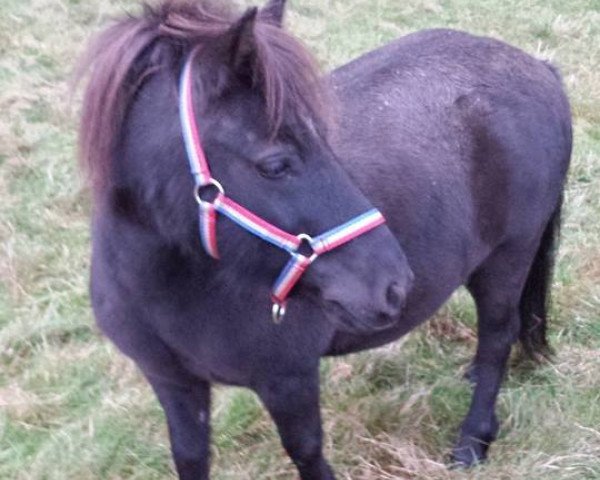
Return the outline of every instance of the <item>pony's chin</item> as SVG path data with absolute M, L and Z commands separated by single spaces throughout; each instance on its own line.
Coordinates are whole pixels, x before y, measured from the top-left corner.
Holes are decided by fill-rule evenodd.
M 323 309 L 328 320 L 338 329 L 342 331 L 354 334 L 370 334 L 390 329 L 398 323 L 398 319 L 382 313 L 374 313 L 369 316 L 357 316 L 344 307 L 339 302 L 333 301 L 328 301 L 324 304 Z

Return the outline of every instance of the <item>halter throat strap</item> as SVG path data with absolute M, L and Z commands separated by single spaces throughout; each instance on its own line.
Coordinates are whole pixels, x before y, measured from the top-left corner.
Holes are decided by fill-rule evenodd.
M 272 315 L 274 321 L 280 322 L 285 314 L 287 298 L 306 270 L 319 256 L 339 247 L 385 223 L 385 217 L 376 209 L 372 209 L 314 238 L 306 234 L 293 235 L 279 228 L 245 208 L 227 196 L 221 184 L 212 176 L 208 162 L 202 148 L 201 139 L 193 105 L 193 63 L 197 50 L 193 50 L 187 60 L 180 76 L 179 110 L 182 133 L 190 168 L 195 184 L 194 195 L 199 206 L 200 236 L 205 252 L 215 259 L 220 259 L 217 241 L 217 214 L 222 214 L 252 234 L 277 247 L 288 252 L 291 256 L 273 286 L 271 296 L 273 303 Z M 206 201 L 201 198 L 202 189 L 213 187 L 217 193 L 212 201 Z M 304 241 L 313 252 L 307 255 L 299 252 Z

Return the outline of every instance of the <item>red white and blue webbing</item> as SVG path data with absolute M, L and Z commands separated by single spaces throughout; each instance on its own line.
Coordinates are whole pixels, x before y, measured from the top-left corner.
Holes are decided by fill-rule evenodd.
M 320 255 L 336 248 L 371 230 L 376 227 L 385 223 L 385 217 L 376 209 L 372 209 L 364 213 L 339 226 L 332 229 L 314 238 L 310 244 L 316 254 Z
M 273 286 L 272 293 L 274 319 L 279 319 L 285 314 L 285 302 L 291 291 L 308 267 L 320 255 L 340 246 L 386 222 L 383 216 L 377 209 L 372 209 L 335 228 L 313 238 L 305 234 L 293 235 L 273 225 L 226 196 L 222 186 L 212 177 L 207 159 L 203 151 L 193 105 L 193 82 L 192 67 L 196 52 L 195 49 L 187 59 L 181 75 L 179 107 L 183 136 L 191 172 L 195 181 L 195 195 L 200 208 L 200 236 L 206 252 L 215 259 L 219 258 L 217 243 L 217 213 L 221 213 L 243 228 L 267 242 L 290 253 L 291 257 Z M 211 185 L 219 191 L 213 201 L 204 201 L 200 195 L 200 189 Z M 312 251 L 309 257 L 298 252 L 303 241 L 307 241 Z
M 291 253 L 297 250 L 301 242 L 298 237 L 282 230 L 254 214 L 226 196 L 221 195 L 215 203 L 216 209 L 221 213 L 243 228 L 267 242 L 279 248 L 287 251 Z
M 291 257 L 275 282 L 272 288 L 271 298 L 274 303 L 281 305 L 285 305 L 287 297 L 295 285 L 299 280 L 303 274 L 316 258 L 312 256 L 308 257 L 298 253 L 292 253 Z
M 209 184 L 212 178 L 208 162 L 203 151 L 193 105 L 193 81 L 192 68 L 196 50 L 194 50 L 185 63 L 180 80 L 179 110 L 180 118 L 187 155 L 192 175 L 193 175 L 197 186 L 204 186 Z

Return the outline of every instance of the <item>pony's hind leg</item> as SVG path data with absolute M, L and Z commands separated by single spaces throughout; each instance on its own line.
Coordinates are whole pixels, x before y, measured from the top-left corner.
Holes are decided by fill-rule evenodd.
M 180 385 L 158 377 L 147 376 L 163 408 L 167 419 L 172 453 L 178 475 L 180 480 L 209 480 L 210 423 L 210 386 L 207 382 L 199 381 L 189 385 Z
M 470 466 L 484 460 L 490 443 L 495 439 L 499 428 L 499 424 L 495 413 L 495 405 L 512 346 L 518 338 L 520 326 L 519 304 L 524 284 L 536 249 L 535 242 L 509 244 L 497 250 L 470 278 L 468 287 L 476 303 L 478 318 L 478 343 L 476 355 L 469 376 L 474 384 L 474 391 L 469 411 L 462 425 L 459 440 L 452 452 L 453 461 L 460 465 Z
M 319 400 L 319 383 L 318 368 L 313 371 L 295 375 L 275 376 L 268 379 L 255 389 L 268 410 L 276 425 L 284 447 L 296 466 L 302 480 L 335 480 L 334 474 L 324 458 L 322 451 L 322 431 Z

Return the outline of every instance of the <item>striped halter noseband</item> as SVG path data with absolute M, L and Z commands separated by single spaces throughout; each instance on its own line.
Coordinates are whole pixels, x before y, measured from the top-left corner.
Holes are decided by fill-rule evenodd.
M 272 314 L 274 322 L 279 323 L 285 314 L 287 297 L 306 269 L 320 256 L 385 223 L 383 215 L 376 209 L 372 209 L 316 237 L 312 237 L 305 233 L 294 235 L 280 229 L 246 209 L 225 195 L 222 185 L 212 177 L 207 159 L 202 148 L 193 105 L 193 80 L 192 71 L 194 52 L 188 58 L 183 69 L 180 80 L 179 109 L 184 141 L 191 170 L 195 183 L 194 196 L 199 206 L 200 220 L 200 237 L 205 250 L 212 258 L 219 259 L 216 234 L 217 213 L 224 215 L 244 229 L 273 245 L 288 252 L 291 257 L 273 285 L 271 297 L 273 303 Z M 202 190 L 212 186 L 218 193 L 212 201 L 203 200 L 200 195 Z M 300 252 L 303 245 L 312 252 L 307 255 Z

